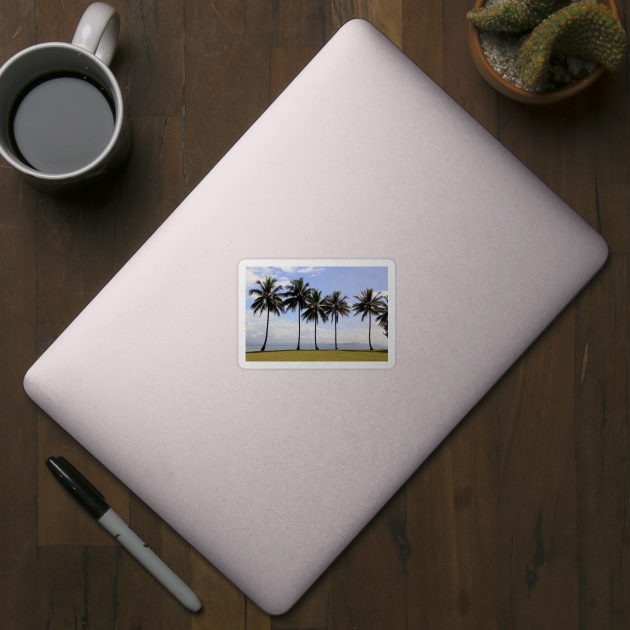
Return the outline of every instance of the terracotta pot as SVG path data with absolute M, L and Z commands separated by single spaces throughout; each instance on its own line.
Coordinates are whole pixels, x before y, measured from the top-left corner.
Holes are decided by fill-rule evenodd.
M 469 45 L 473 60 L 477 68 L 483 77 L 492 87 L 505 96 L 518 101 L 541 104 L 554 102 L 565 99 L 586 89 L 600 78 L 605 70 L 602 66 L 597 66 L 586 78 L 556 89 L 541 93 L 528 91 L 514 85 L 499 75 L 490 64 L 485 55 L 482 48 L 478 28 L 469 22 L 468 27 Z M 614 0 L 600 0 L 601 5 L 608 6 L 618 19 L 618 12 Z M 485 0 L 476 0 L 474 7 L 476 9 L 483 7 Z

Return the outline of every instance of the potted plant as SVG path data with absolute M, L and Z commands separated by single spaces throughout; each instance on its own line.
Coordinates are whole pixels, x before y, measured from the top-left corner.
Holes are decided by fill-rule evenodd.
M 476 0 L 474 9 L 468 13 L 470 50 L 476 67 L 489 84 L 502 94 L 519 101 L 535 103 L 547 103 L 564 99 L 585 89 L 597 80 L 606 69 L 613 70 L 619 66 L 624 56 L 627 42 L 626 35 L 619 22 L 617 9 L 614 0 L 604 0 L 600 3 L 587 0 L 566 4 L 566 0 Z M 499 55 L 494 54 L 494 50 L 500 51 Z

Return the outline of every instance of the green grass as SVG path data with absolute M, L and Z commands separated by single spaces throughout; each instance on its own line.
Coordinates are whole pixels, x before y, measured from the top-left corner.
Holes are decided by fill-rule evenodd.
M 338 350 L 330 349 L 323 349 L 321 350 L 267 350 L 263 352 L 246 352 L 246 361 L 270 361 L 274 362 L 281 361 L 303 361 L 307 362 L 324 361 L 346 362 L 365 361 L 388 361 L 388 350 L 368 350 L 342 349 Z

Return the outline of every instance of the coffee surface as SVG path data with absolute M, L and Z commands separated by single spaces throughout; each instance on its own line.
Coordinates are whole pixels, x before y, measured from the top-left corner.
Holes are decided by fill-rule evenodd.
M 95 160 L 104 150 L 112 137 L 114 129 L 114 115 L 104 89 L 78 76 L 58 76 L 38 82 L 32 87 L 27 87 L 15 111 L 12 128 L 14 139 L 22 158 L 36 170 L 52 174 L 69 173 L 80 169 Z

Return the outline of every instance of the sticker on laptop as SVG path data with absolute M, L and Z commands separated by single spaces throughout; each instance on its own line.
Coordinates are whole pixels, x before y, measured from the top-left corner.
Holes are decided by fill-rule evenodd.
M 350 369 L 386 369 L 394 366 L 394 263 L 390 260 L 341 259 L 337 260 L 283 259 L 241 260 L 238 271 L 239 329 L 238 356 L 240 366 L 249 369 L 285 369 L 290 368 L 313 369 L 339 368 Z

